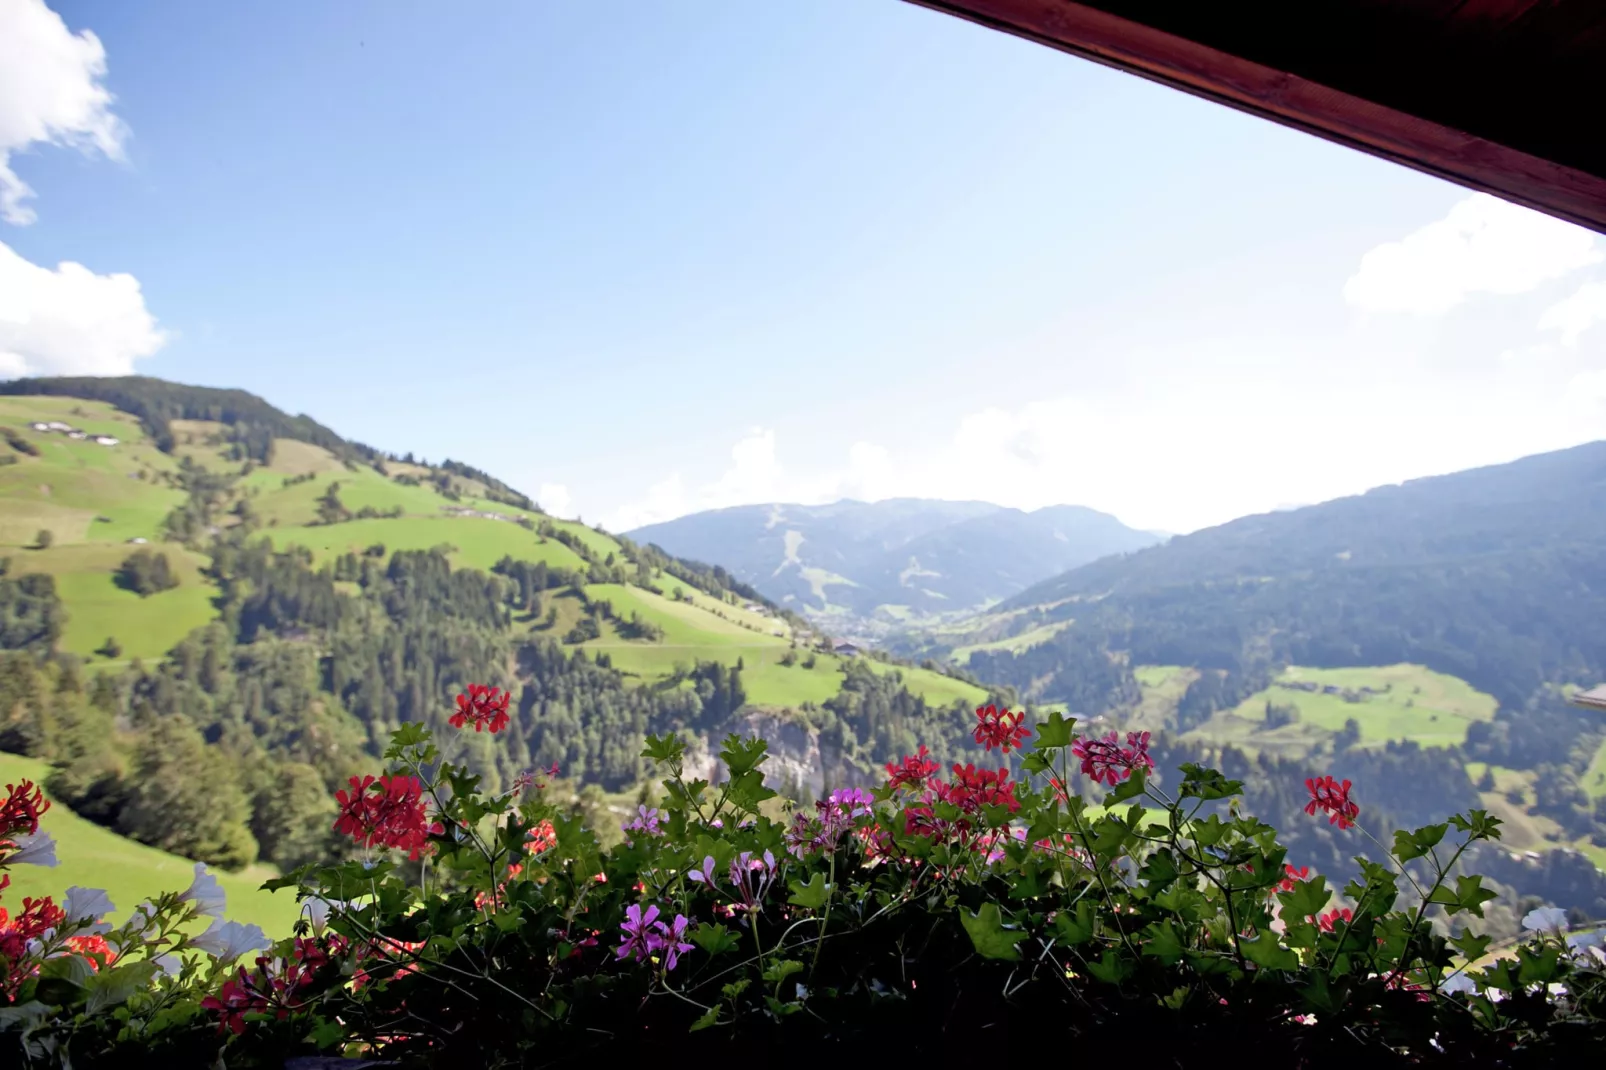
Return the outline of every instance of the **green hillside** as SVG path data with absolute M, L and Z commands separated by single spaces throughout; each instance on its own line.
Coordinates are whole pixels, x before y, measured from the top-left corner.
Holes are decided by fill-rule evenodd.
M 184 890 L 192 880 L 194 863 L 127 839 L 77 816 L 63 805 L 54 805 L 41 819 L 41 829 L 57 839 L 58 867 L 18 866 L 9 870 L 12 882 L 3 895 L 14 903 L 27 896 L 52 895 L 59 900 L 69 886 L 107 888 L 118 911 L 112 919 L 119 922 L 139 902 L 164 892 Z M 271 893 L 261 890 L 261 883 L 278 874 L 265 866 L 254 866 L 235 874 L 214 870 L 228 897 L 228 918 L 259 925 L 272 936 L 288 935 L 298 914 L 294 898 L 290 892 Z M 41 784 L 50 772 L 46 763 L 0 752 L 0 785 L 25 778 Z
M 1305 754 L 1323 744 L 1353 721 L 1360 731 L 1356 746 L 1375 747 L 1391 742 L 1414 741 L 1425 747 L 1452 747 L 1464 744 L 1470 724 L 1492 721 L 1498 703 L 1461 680 L 1413 664 L 1374 668 L 1318 669 L 1290 666 L 1269 687 L 1246 698 L 1233 709 L 1221 710 L 1186 736 L 1221 744 L 1230 743 L 1252 752 L 1267 749 Z
M 69 617 L 57 648 L 106 665 L 159 658 L 217 613 L 218 589 L 208 575 L 207 526 L 182 542 L 168 537 L 167 519 L 188 502 L 186 466 L 229 487 L 207 516 L 210 530 L 230 531 L 247 523 L 279 550 L 304 546 L 318 568 L 348 555 L 444 549 L 454 567 L 489 571 L 505 559 L 540 564 L 580 578 L 568 592 L 547 592 L 546 606 L 557 618 L 521 622 L 530 631 L 565 641 L 589 602 L 610 602 L 619 623 L 637 616 L 657 630 L 651 637 L 625 636 L 614 621 L 600 620 L 597 637 L 566 643 L 611 660 L 614 667 L 641 683 L 658 682 L 702 661 L 742 667 L 748 701 L 773 708 L 823 702 L 840 692 L 843 662 L 833 654 L 794 647 L 794 623 L 730 590 L 714 594 L 661 568 L 629 569 L 637 556 L 612 535 L 542 514 L 494 478 L 450 461 L 439 467 L 388 458 L 237 392 L 212 392 L 149 380 L 107 381 L 83 389 L 137 410 L 120 412 L 111 401 L 58 395 L 53 380 L 34 380 L 27 395 L 0 394 L 0 420 L 26 448 L 0 445 L 12 462 L 0 468 L 0 555 L 10 555 L 12 573 L 43 572 L 53 576 Z M 178 586 L 143 597 L 118 585 L 118 568 L 140 539 L 168 559 Z M 986 690 L 931 670 L 868 663 L 876 672 L 901 672 L 905 687 L 935 704 L 983 702 Z M 91 436 L 77 440 L 58 430 L 34 431 L 30 425 L 54 421 Z M 40 530 L 52 532 L 49 549 L 33 549 Z M 629 568 L 628 583 L 598 574 Z M 113 435 L 116 445 L 95 444 L 95 435 Z

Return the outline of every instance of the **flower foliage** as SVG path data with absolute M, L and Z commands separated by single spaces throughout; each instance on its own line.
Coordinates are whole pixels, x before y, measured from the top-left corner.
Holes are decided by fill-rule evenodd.
M 1153 770 L 1154 764 L 1148 754 L 1150 732 L 1127 732 L 1125 745 L 1121 744 L 1119 733 L 1112 732 L 1102 739 L 1078 740 L 1072 745 L 1072 752 L 1081 762 L 1081 771 L 1096 783 L 1105 783 L 1112 787 L 1131 776 L 1135 770 Z
M 1007 709 L 1000 710 L 996 705 L 989 705 L 976 711 L 978 723 L 973 732 L 973 739 L 989 753 L 996 748 L 1004 752 L 1020 748 L 1031 732 L 1023 726 L 1024 712 L 1012 712 Z
M 444 826 L 429 819 L 422 799 L 423 787 L 417 776 L 393 775 L 351 777 L 348 788 L 336 792 L 339 815 L 333 829 L 365 847 L 386 847 L 406 852 L 409 859 L 416 861 L 428 848 L 428 835 L 444 831 Z
M 357 1057 L 398 1065 L 502 1067 L 763 1054 L 774 1063 L 856 1054 L 945 1064 L 988 1055 L 1012 1035 L 1100 1060 L 1148 1052 L 1167 1065 L 1209 1065 L 1237 1050 L 1300 1067 L 1361 1065 L 1546 1066 L 1601 1042 L 1606 956 L 1592 934 L 1568 933 L 1564 914 L 1535 910 L 1516 956 L 1478 967 L 1490 943 L 1465 924 L 1493 895 L 1458 865 L 1469 846 L 1499 837 L 1499 820 L 1479 810 L 1396 835 L 1388 864 L 1359 857 L 1359 875 L 1340 889 L 1290 858 L 1271 827 L 1239 811 L 1240 784 L 1199 765 L 1157 778 L 1146 733 L 1085 739 L 1058 713 L 1026 733 L 1021 714 L 981 710 L 976 737 L 1016 766 L 938 765 L 924 749 L 888 765 L 881 784 L 839 788 L 797 810 L 764 785 L 765 743 L 732 735 L 723 744 L 719 784 L 688 775 L 686 748 L 676 736 L 650 737 L 643 756 L 661 771 L 663 792 L 621 821 L 624 843 L 611 848 L 532 779 L 492 793 L 418 723 L 395 732 L 382 771 L 340 790 L 335 827 L 364 853 L 354 861 L 305 867 L 268 883 L 305 905 L 297 930 L 278 941 L 223 917 L 223 893 L 202 869 L 189 890 L 142 904 L 122 927 L 107 926 L 100 894 L 74 888 L 77 918 L 45 899 L 0 916 L 0 1040 L 32 1060 L 74 1065 L 209 1065 L 281 1067 L 294 1056 Z M 1312 778 L 1310 807 L 1364 849 L 1350 783 Z M 29 804 L 17 804 L 18 835 L 30 835 Z
M 457 695 L 456 710 L 449 718 L 450 725 L 461 729 L 471 724 L 476 732 L 487 730 L 494 734 L 506 727 L 509 722 L 508 709 L 510 694 L 497 688 L 478 684 L 469 684 L 465 693 Z
M 1345 779 L 1341 784 L 1329 775 L 1319 778 L 1307 779 L 1306 784 L 1310 799 L 1305 808 L 1307 814 L 1314 815 L 1320 812 L 1329 815 L 1330 823 L 1337 826 L 1342 830 L 1352 827 L 1359 813 L 1359 806 L 1350 799 L 1351 781 Z

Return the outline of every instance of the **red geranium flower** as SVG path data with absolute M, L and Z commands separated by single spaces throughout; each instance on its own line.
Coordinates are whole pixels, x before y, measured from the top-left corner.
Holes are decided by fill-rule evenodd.
M 967 812 L 975 813 L 983 804 L 1005 806 L 1012 814 L 1020 809 L 1020 805 L 1013 795 L 1015 784 L 1009 780 L 1006 767 L 996 770 L 978 769 L 969 763 L 963 767 L 953 765 L 954 782 L 950 785 L 939 785 L 938 794 L 943 800 L 954 804 Z
M 1352 911 L 1348 908 L 1341 908 L 1322 915 L 1315 919 L 1322 931 L 1327 932 L 1334 932 L 1335 924 L 1341 920 L 1345 925 L 1352 921 Z
M 1307 779 L 1306 785 L 1311 797 L 1305 808 L 1306 814 L 1315 815 L 1319 810 L 1330 815 L 1330 824 L 1336 825 L 1342 830 L 1352 826 L 1359 811 L 1359 806 L 1349 799 L 1352 782 L 1346 779 L 1340 783 L 1330 776 Z
M 976 710 L 977 723 L 972 736 L 988 753 L 996 746 L 1006 753 L 1012 749 L 1019 749 L 1031 732 L 1021 724 L 1024 717 L 1024 712 L 1010 712 L 1007 708 L 1002 710 L 993 704 Z
M 920 787 L 940 768 L 937 762 L 928 759 L 926 746 L 921 743 L 917 755 L 904 757 L 900 764 L 886 763 L 886 767 L 889 777 L 887 785 L 890 789 L 902 786 Z
M 526 837 L 529 853 L 533 855 L 542 853 L 556 845 L 557 841 L 555 828 L 550 820 L 544 820 L 528 830 Z
M 1154 762 L 1147 753 L 1150 743 L 1150 732 L 1127 732 L 1125 745 L 1121 745 L 1119 733 L 1112 732 L 1101 740 L 1076 740 L 1072 745 L 1072 754 L 1081 759 L 1082 772 L 1098 782 L 1113 786 L 1128 779 L 1135 768 L 1154 769 Z
M 336 797 L 340 810 L 334 829 L 366 847 L 382 846 L 407 851 L 410 859 L 417 860 L 428 847 L 427 836 L 445 831 L 443 824 L 429 821 L 422 798 L 422 785 L 417 778 L 410 776 L 383 776 L 376 778 L 371 776 L 350 778 L 350 790 L 337 790 Z
M 1293 890 L 1296 883 L 1307 880 L 1310 873 L 1309 867 L 1302 867 L 1296 868 L 1291 865 L 1285 865 L 1285 879 L 1278 884 L 1277 890 L 1283 892 L 1289 892 Z
M 23 779 L 19 784 L 6 784 L 7 797 L 0 804 L 0 841 L 9 841 L 13 836 L 21 834 L 34 835 L 39 832 L 39 817 L 50 808 L 50 801 L 43 796 L 42 790 L 31 781 Z
M 49 896 L 38 898 L 24 898 L 22 911 L 13 919 L 4 907 L 0 907 L 0 959 L 4 960 L 7 972 L 0 975 L 0 986 L 13 997 L 21 983 L 37 971 L 37 964 L 22 965 L 27 955 L 29 942 L 42 937 L 45 932 L 63 924 L 67 918 L 65 912 Z
M 499 732 L 509 723 L 508 708 L 510 693 L 486 685 L 469 684 L 466 694 L 459 694 L 456 699 L 457 710 L 448 720 L 453 727 L 462 728 L 471 722 L 476 732 L 486 729 L 493 733 Z
M 201 1007 L 218 1012 L 219 1018 L 218 1033 L 231 1032 L 238 1035 L 245 1033 L 247 1024 L 243 1017 L 245 1013 L 268 1010 L 268 1000 L 255 990 L 251 979 L 244 967 L 240 967 L 235 978 L 225 982 L 218 996 L 209 996 L 202 1000 Z
M 97 972 L 102 964 L 109 966 L 118 958 L 117 953 L 106 941 L 102 935 L 95 934 L 68 937 L 66 943 L 74 952 L 88 960 L 93 971 Z

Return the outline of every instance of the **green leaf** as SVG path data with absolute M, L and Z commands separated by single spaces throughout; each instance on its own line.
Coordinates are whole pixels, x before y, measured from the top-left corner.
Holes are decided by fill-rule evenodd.
M 1469 930 L 1450 938 L 1449 943 L 1456 948 L 1467 962 L 1472 962 L 1482 957 L 1492 942 L 1492 937 L 1485 935 L 1476 935 Z
M 1467 911 L 1479 917 L 1483 917 L 1482 904 L 1497 898 L 1497 894 L 1481 887 L 1482 878 L 1481 874 L 1470 876 L 1458 876 L 1456 879 L 1459 908 Z
M 1036 723 L 1036 732 L 1035 749 L 1040 751 L 1068 747 L 1073 739 L 1073 730 L 1077 720 L 1073 717 L 1068 719 L 1058 711 L 1052 711 L 1048 721 Z
M 1145 938 L 1141 954 L 1158 958 L 1167 965 L 1172 965 L 1181 959 L 1184 953 L 1184 947 L 1170 920 L 1168 919 L 1144 929 Z
M 685 745 L 675 734 L 669 733 L 662 737 L 647 735 L 641 756 L 658 762 L 671 763 L 680 761 L 684 756 Z
M 146 988 L 153 977 L 161 970 L 154 961 L 140 960 L 116 965 L 93 974 L 84 981 L 84 986 L 89 992 L 85 1013 L 93 1015 L 125 1002 L 137 992 Z
M 1290 891 L 1277 893 L 1277 898 L 1282 905 L 1284 917 L 1290 919 L 1302 919 L 1320 914 L 1330 901 L 1331 893 L 1323 876 L 1318 874 L 1306 881 L 1296 882 Z
M 402 723 L 391 735 L 390 750 L 398 752 L 402 749 L 429 743 L 432 737 L 430 730 L 421 722 L 415 721 Z
M 1030 863 L 1009 879 L 1011 884 L 1010 896 L 1014 899 L 1031 899 L 1043 896 L 1047 890 L 1042 882 L 1038 866 Z
M 803 971 L 804 965 L 801 961 L 788 959 L 773 963 L 762 973 L 762 980 L 769 984 L 778 985 L 788 977 Z
M 1119 955 L 1114 949 L 1107 949 L 1100 960 L 1086 962 L 1086 968 L 1093 977 L 1108 984 L 1117 984 L 1135 971 L 1135 964 Z
M 1449 827 L 1447 823 L 1428 825 L 1418 829 L 1413 834 L 1413 838 L 1418 846 L 1425 850 L 1429 850 L 1441 842 Z
M 1059 833 L 1058 813 L 1053 810 L 1047 810 L 1038 814 L 1027 831 L 1025 839 L 1026 844 L 1034 844 L 1044 840 L 1054 841 Z
M 1286 971 L 1298 971 L 1300 962 L 1294 952 L 1281 946 L 1275 933 L 1268 929 L 1263 929 L 1258 932 L 1257 938 L 1252 940 L 1246 939 L 1240 940 L 1239 945 L 1245 958 L 1264 968 Z
M 1155 893 L 1170 885 L 1181 873 L 1169 848 L 1161 848 L 1149 857 L 1139 872 L 1140 878 L 1148 883 Z
M 1197 820 L 1192 823 L 1191 830 L 1192 836 L 1201 847 L 1212 847 L 1219 843 L 1229 830 L 1230 826 L 1223 822 L 1217 814 L 1211 814 L 1208 818 L 1202 821 Z
M 732 780 L 752 771 L 766 759 L 768 746 L 767 741 L 754 737 L 741 738 L 734 731 L 725 740 L 720 755 L 728 769 Z
M 1055 927 L 1058 941 L 1066 946 L 1076 946 L 1092 939 L 1096 928 L 1096 913 L 1093 903 L 1084 899 L 1078 901 L 1073 910 L 1062 910 L 1055 917 Z
M 1120 783 L 1106 798 L 1106 804 L 1110 805 L 1132 799 L 1142 795 L 1146 787 L 1146 770 L 1140 768 L 1133 771 L 1128 779 Z
M 716 1025 L 719 1017 L 720 1008 L 717 1004 L 711 1007 L 690 1026 L 689 1032 L 696 1032 Z
M 764 787 L 762 773 L 755 769 L 750 769 L 732 777 L 727 789 L 727 798 L 730 803 L 739 808 L 750 813 L 756 813 L 761 802 L 776 796 L 776 791 Z
M 1402 862 L 1415 859 L 1426 852 L 1418 847 L 1412 835 L 1404 830 L 1397 830 L 1394 835 L 1392 853 Z
M 336 1019 L 319 1019 L 317 1025 L 309 1032 L 309 1039 L 321 1050 L 326 1050 L 332 1047 L 344 1039 L 346 1032 L 345 1025 Z
M 1548 943 L 1536 949 L 1527 945 L 1518 949 L 1519 968 L 1516 980 L 1520 986 L 1550 983 L 1558 979 L 1561 969 L 1559 961 L 1562 949 L 1559 943 Z
M 1522 985 L 1512 974 L 1510 960 L 1501 959 L 1495 962 L 1473 978 L 1485 987 L 1509 993 L 1515 993 Z
M 1402 830 L 1395 833 L 1394 838 L 1393 852 L 1400 861 L 1407 861 L 1425 855 L 1442 840 L 1450 825 L 1446 823 L 1425 826 L 1408 833 Z
M 1192 763 L 1184 763 L 1179 767 L 1184 776 L 1178 790 L 1180 798 L 1196 798 L 1206 801 L 1218 800 L 1243 793 L 1242 781 L 1229 780 L 1220 771 Z
M 788 883 L 792 893 L 788 903 L 810 909 L 821 909 L 830 898 L 831 888 L 826 882 L 825 873 L 815 872 L 807 884 L 795 880 Z
M 692 942 L 701 948 L 711 956 L 718 955 L 738 945 L 739 937 L 723 924 L 700 923 L 690 930 L 689 936 Z
M 960 911 L 960 919 L 978 954 L 985 958 L 1018 961 L 1021 956 L 1015 945 L 1027 935 L 1021 931 L 1005 931 L 1002 914 L 997 903 L 984 903 L 978 913 L 973 915 Z
M 1449 820 L 1459 831 L 1471 833 L 1471 838 L 1477 840 L 1486 839 L 1497 840 L 1501 838 L 1500 827 L 1503 823 L 1498 817 L 1491 816 L 1486 810 L 1474 809 L 1464 816 L 1459 814 L 1452 816 Z
M 1338 1003 L 1326 973 L 1316 970 L 1308 973 L 1309 981 L 1301 991 L 1307 1005 L 1319 1013 L 1329 1013 L 1337 1009 Z

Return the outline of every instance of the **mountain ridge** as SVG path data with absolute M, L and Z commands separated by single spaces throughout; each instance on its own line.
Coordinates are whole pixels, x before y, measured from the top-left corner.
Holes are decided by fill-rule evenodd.
M 627 532 L 628 537 L 683 557 L 716 561 L 781 604 L 821 617 L 892 618 L 952 613 L 993 603 L 1060 569 L 1155 543 L 1160 537 L 1128 527 L 1112 516 L 1083 506 L 1056 505 L 1030 512 L 980 501 L 896 498 L 872 502 L 845 499 L 823 505 L 761 503 L 700 512 Z

